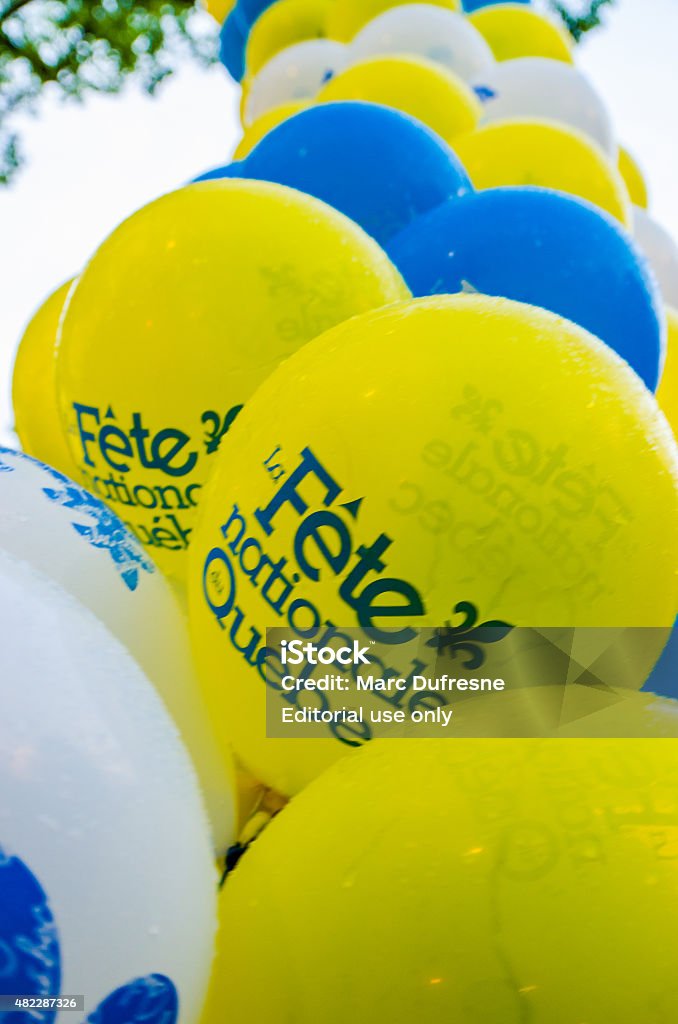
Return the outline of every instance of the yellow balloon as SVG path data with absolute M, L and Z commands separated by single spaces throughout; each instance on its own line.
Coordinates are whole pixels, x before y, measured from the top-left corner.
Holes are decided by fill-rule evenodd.
M 328 13 L 326 24 L 327 34 L 329 38 L 344 42 L 348 42 L 370 21 L 389 9 L 402 5 L 405 0 L 334 0 Z M 427 0 L 430 4 L 457 11 L 461 6 L 459 0 Z
M 237 800 L 238 818 L 237 836 L 239 840 L 250 831 L 252 820 L 261 815 L 270 817 L 279 812 L 287 803 L 287 799 L 269 788 L 258 780 L 241 764 L 236 761 L 235 768 L 235 788 Z
M 252 27 L 247 43 L 245 61 L 248 76 L 253 76 L 277 53 L 294 44 L 305 40 L 326 37 L 325 22 L 332 0 L 278 0 L 262 13 Z
M 235 0 L 203 0 L 205 9 L 211 14 L 216 21 L 223 23 L 235 5 Z
M 572 40 L 565 30 L 544 15 L 521 4 L 508 4 L 490 5 L 469 15 L 469 20 L 485 38 L 497 60 L 502 61 L 528 57 L 543 57 L 573 63 Z
M 277 106 L 263 114 L 244 130 L 244 133 L 233 154 L 233 160 L 241 160 L 253 149 L 256 144 L 274 128 L 288 118 L 306 108 L 309 104 L 304 101 L 296 101 Z
M 657 392 L 657 399 L 673 430 L 674 436 L 678 440 L 678 312 L 667 306 L 667 318 L 668 330 L 666 362 L 663 373 Z
M 266 1024 L 343 1024 L 347 1021 L 488 1024 L 595 1024 L 678 1019 L 678 985 L 672 953 L 678 921 L 678 743 L 650 739 L 622 740 L 384 741 L 375 743 L 335 768 L 287 806 L 246 853 L 220 895 L 221 936 L 214 968 L 212 998 L 236 1019 Z
M 637 162 L 630 152 L 623 147 L 619 145 L 618 167 L 627 187 L 632 203 L 644 209 L 648 209 L 648 194 L 647 185 L 643 174 Z
M 258 818 L 262 816 L 264 820 L 279 812 L 287 804 L 287 798 L 281 796 L 260 782 L 242 765 L 238 765 L 236 777 L 236 789 L 238 801 L 238 830 L 239 842 L 243 841 L 241 837 L 248 839 L 251 828 L 257 829 Z
M 25 452 L 70 476 L 74 473 L 74 465 L 62 427 L 56 396 L 56 342 L 58 325 L 73 281 L 69 280 L 50 295 L 27 326 L 18 350 L 13 373 L 12 396 L 15 420 L 15 429 Z
M 481 189 L 503 186 L 532 185 L 560 190 L 586 199 L 610 213 L 628 227 L 632 222 L 631 204 L 622 177 L 595 142 L 573 128 L 540 120 L 506 120 L 482 126 L 475 131 L 454 141 L 454 147 L 476 188 Z
M 342 100 L 365 100 L 396 108 L 416 118 L 434 130 L 446 141 L 451 142 L 458 136 L 475 130 L 482 113 L 482 106 L 473 90 L 455 74 L 430 61 L 406 57 L 381 57 L 358 63 L 339 73 L 326 84 L 317 96 L 317 102 L 328 102 Z
M 265 786 L 257 780 L 242 766 L 238 765 L 236 773 L 236 786 L 238 817 L 238 826 L 237 830 L 239 834 L 251 818 L 258 810 L 266 790 Z
M 83 483 L 116 510 L 164 570 L 180 583 L 185 573 L 185 555 L 200 495 L 221 440 L 256 387 L 284 359 L 321 331 L 351 316 L 408 295 L 401 278 L 378 245 L 354 223 L 322 203 L 298 192 L 268 183 L 224 180 L 189 186 L 149 204 L 121 225 L 93 256 L 74 290 L 62 328 L 57 380 L 63 422 L 68 425 L 71 449 Z
M 189 555 L 189 617 L 194 651 L 213 725 L 255 776 L 285 795 L 297 793 L 324 767 L 369 737 L 369 729 L 327 731 L 324 739 L 266 738 L 266 704 L 279 718 L 284 702 L 277 681 L 286 672 L 266 641 L 266 628 L 279 625 L 324 647 L 334 632 L 352 626 L 437 626 L 449 620 L 459 602 L 472 605 L 480 622 L 495 620 L 526 626 L 672 626 L 678 606 L 678 449 L 654 399 L 626 363 L 590 334 L 551 313 L 501 299 L 464 295 L 411 301 L 349 321 L 305 347 L 267 379 L 225 439 Z M 385 675 L 411 676 L 410 654 L 395 654 Z

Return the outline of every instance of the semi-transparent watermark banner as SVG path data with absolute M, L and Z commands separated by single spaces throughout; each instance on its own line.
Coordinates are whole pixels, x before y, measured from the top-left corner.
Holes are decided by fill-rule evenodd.
M 670 637 L 669 628 L 515 628 L 503 622 L 476 622 L 472 606 L 458 608 L 455 623 L 438 628 L 404 628 L 388 632 L 381 629 L 329 627 L 322 637 L 308 640 L 288 628 L 267 630 L 265 672 L 267 687 L 266 730 L 268 738 L 333 739 L 353 747 L 374 738 L 535 737 L 630 737 L 655 736 L 678 737 L 678 717 L 672 703 L 638 693 L 647 682 Z M 672 666 L 663 665 L 663 674 L 678 679 L 678 656 Z

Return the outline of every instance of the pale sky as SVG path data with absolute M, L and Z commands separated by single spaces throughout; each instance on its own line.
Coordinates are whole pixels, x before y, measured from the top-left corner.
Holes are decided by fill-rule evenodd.
M 80 105 L 48 99 L 22 127 L 28 164 L 12 188 L 0 190 L 0 440 L 11 441 L 12 414 L 9 399 L 14 352 L 24 326 L 49 292 L 80 269 L 95 248 L 122 219 L 150 200 L 178 186 L 209 167 L 227 161 L 239 137 L 238 90 L 220 66 L 207 71 L 188 65 L 151 100 L 130 86 L 118 97 L 95 97 Z M 675 105 L 678 92 L 678 0 L 621 0 L 607 17 L 608 27 L 595 33 L 578 51 L 578 65 L 591 77 L 612 112 L 620 140 L 636 154 L 646 173 L 651 191 L 651 213 L 678 237 L 678 113 Z

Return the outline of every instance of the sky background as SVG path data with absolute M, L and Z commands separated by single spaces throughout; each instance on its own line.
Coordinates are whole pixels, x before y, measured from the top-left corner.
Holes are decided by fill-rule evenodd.
M 239 91 L 220 66 L 202 70 L 189 62 L 152 100 L 131 84 L 117 97 L 93 97 L 83 104 L 66 103 L 48 96 L 21 126 L 28 163 L 11 188 L 0 189 L 0 441 L 12 441 L 11 375 L 15 349 L 27 322 L 48 293 L 80 269 L 99 243 L 131 212 L 158 196 L 185 183 L 201 171 L 228 160 L 241 134 L 237 114 Z M 577 65 L 589 75 L 612 112 L 619 139 L 634 152 L 646 174 L 651 192 L 651 213 L 678 238 L 678 0 L 620 0 L 607 17 L 607 25 L 578 48 Z

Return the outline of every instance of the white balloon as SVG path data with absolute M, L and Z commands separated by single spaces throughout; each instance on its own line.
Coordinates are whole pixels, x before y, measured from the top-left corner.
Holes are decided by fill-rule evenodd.
M 31 567 L 0 554 L 0 991 L 14 994 L 85 995 L 84 1014 L 59 1013 L 56 1024 L 84 1019 L 113 992 L 123 987 L 119 1002 L 134 1001 L 138 1012 L 108 1003 L 99 1024 L 132 1024 L 146 1009 L 146 1024 L 172 1024 L 173 993 L 178 996 L 182 1024 L 198 1021 L 208 984 L 216 925 L 216 879 L 204 808 L 191 762 L 160 699 L 131 656 L 89 611 Z M 27 1016 L 15 1022 L 49 1021 L 48 1015 Z
M 492 122 L 502 119 L 541 118 L 557 121 L 576 128 L 598 142 L 616 162 L 617 147 L 610 116 L 602 100 L 585 75 L 572 66 L 560 61 L 537 57 L 529 57 L 503 62 L 497 62 L 486 76 L 475 83 L 484 107 L 483 123 Z
M 269 110 L 279 105 L 294 101 L 314 98 L 325 82 L 348 64 L 348 49 L 343 44 L 325 39 L 303 41 L 278 52 L 260 70 L 250 83 L 245 103 L 243 122 L 246 127 Z
M 665 303 L 678 308 L 678 246 L 668 231 L 639 207 L 634 207 L 634 236 L 640 248 L 646 256 L 658 282 Z
M 475 83 L 486 75 L 495 62 L 489 45 L 473 25 L 461 15 L 447 9 L 428 4 L 406 4 L 389 9 L 368 23 L 355 37 L 350 45 L 352 64 L 380 54 L 395 53 L 423 57 L 443 65 L 469 83 Z
M 129 651 L 165 701 L 194 760 L 208 807 L 216 849 L 220 852 L 232 844 L 235 831 L 234 769 L 231 763 L 219 751 L 193 669 L 186 619 L 168 583 L 114 512 L 87 491 L 61 473 L 24 454 L 0 446 L 0 549 L 31 564 L 88 607 Z

